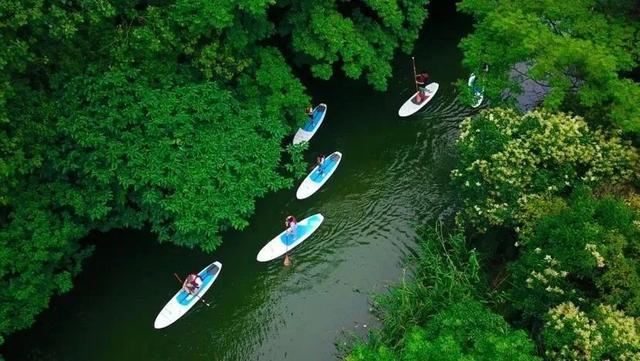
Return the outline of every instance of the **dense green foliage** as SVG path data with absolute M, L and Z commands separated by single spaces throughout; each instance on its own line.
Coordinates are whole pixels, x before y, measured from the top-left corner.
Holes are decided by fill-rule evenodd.
M 566 200 L 542 201 L 535 207 L 545 209 L 545 214 L 539 218 L 530 220 L 524 228 L 520 238 L 521 256 L 510 264 L 512 279 L 511 293 L 512 307 L 522 311 L 529 317 L 542 317 L 548 309 L 558 304 L 569 301 L 577 305 L 602 302 L 623 308 L 630 314 L 636 316 L 640 314 L 640 266 L 636 258 L 640 253 L 640 230 L 637 225 L 640 221 L 640 215 L 622 201 L 610 197 L 596 198 L 581 188 Z
M 341 68 L 348 77 L 359 78 L 363 72 L 367 72 L 367 80 L 377 89 L 382 90 L 386 88 L 387 79 L 392 75 L 390 61 L 397 46 L 408 53 L 411 49 L 426 15 L 425 8 L 429 0 L 396 0 L 392 1 L 364 0 L 360 5 L 356 2 L 316 1 L 312 0 L 300 1 L 277 1 L 277 6 L 286 7 L 285 19 L 278 29 L 281 33 L 290 35 L 293 49 L 299 55 L 298 60 L 309 63 L 313 74 L 326 80 L 334 73 L 333 65 L 341 62 Z M 343 13 L 349 13 L 351 17 L 345 17 Z M 375 16 L 368 15 L 373 11 Z
M 467 249 L 464 237 L 460 232 L 447 236 L 442 235 L 440 229 L 427 231 L 420 245 L 420 250 L 418 256 L 412 259 L 412 280 L 403 282 L 390 288 L 389 293 L 380 295 L 374 299 L 374 304 L 384 322 L 382 333 L 386 338 L 387 343 L 394 344 L 401 341 L 405 330 L 414 325 L 424 324 L 431 316 L 440 309 L 448 306 L 451 300 L 472 298 L 475 293 L 474 286 L 479 280 L 477 255 L 475 251 Z
M 522 85 L 509 76 L 519 62 L 529 64 L 525 77 L 552 87 L 544 100 L 544 107 L 556 110 L 570 110 L 600 124 L 612 123 L 629 132 L 640 133 L 640 108 L 636 105 L 640 95 L 640 85 L 628 77 L 629 73 L 640 65 L 640 22 L 636 19 L 640 7 L 636 1 L 627 0 L 617 1 L 586 0 L 574 1 L 484 0 L 464 0 L 458 5 L 460 10 L 473 16 L 476 22 L 474 31 L 459 44 L 464 53 L 464 63 L 466 67 L 477 72 L 485 63 L 490 65 L 490 72 L 482 77 L 487 96 L 495 102 L 500 100 L 504 89 L 509 89 L 518 94 Z
M 511 229 L 517 238 L 512 241 L 518 254 L 507 266 L 503 308 L 516 325 L 532 330 L 532 337 L 549 360 L 569 360 L 635 359 L 640 357 L 637 316 L 640 311 L 640 213 L 632 185 L 636 179 L 638 154 L 635 148 L 621 141 L 619 136 L 600 130 L 591 130 L 580 117 L 546 111 L 536 111 L 522 115 L 515 111 L 496 108 L 464 120 L 458 144 L 460 153 L 458 169 L 453 172 L 452 177 L 460 192 L 462 207 L 457 219 L 476 237 L 483 237 L 481 233 L 495 226 Z M 604 192 L 616 189 L 627 196 L 626 201 Z M 599 189 L 597 196 L 592 193 L 591 188 Z
M 524 331 L 513 331 L 502 317 L 490 311 L 486 306 L 475 300 L 468 300 L 458 302 L 449 300 L 455 302 L 435 314 L 426 324 L 424 328 L 416 326 L 407 332 L 404 348 L 398 352 L 400 357 L 395 356 L 391 349 L 383 345 L 376 349 L 360 343 L 345 360 L 352 361 L 394 360 L 413 361 L 442 361 L 475 360 L 479 361 L 502 360 L 531 361 L 540 359 L 532 355 L 534 346 Z
M 409 52 L 426 16 L 425 1 L 367 1 L 351 4 L 334 1 L 239 0 L 211 1 L 174 0 L 157 2 L 131 0 L 115 1 L 24 1 L 0 1 L 2 48 L 0 52 L 0 183 L 0 280 L 0 337 L 31 324 L 53 294 L 67 291 L 90 249 L 79 246 L 78 240 L 92 230 L 148 226 L 164 241 L 210 250 L 220 245 L 220 230 L 244 227 L 253 211 L 255 199 L 271 191 L 287 187 L 300 172 L 301 147 L 283 147 L 286 138 L 304 118 L 303 109 L 310 100 L 285 58 L 301 66 L 309 66 L 316 77 L 328 78 L 338 63 L 349 78 L 365 77 L 377 88 L 383 90 L 391 73 L 389 63 L 397 47 Z
M 376 307 L 382 319 L 383 328 L 370 334 L 368 343 L 357 343 L 346 359 L 350 361 L 419 360 L 539 360 L 533 354 L 534 345 L 523 331 L 513 331 L 502 317 L 492 312 L 477 299 L 480 287 L 476 253 L 467 249 L 462 233 L 455 233 L 447 238 L 432 230 L 422 242 L 420 252 L 415 262 L 411 280 L 392 287 L 389 293 L 376 297 Z
M 227 221 L 235 228 L 242 228 L 253 209 L 253 199 L 290 183 L 277 172 L 280 159 L 280 141 L 288 129 L 274 114 L 270 114 L 249 99 L 243 106 L 228 92 L 211 83 L 172 86 L 168 89 L 152 89 L 147 78 L 136 74 L 113 70 L 96 77 L 75 79 L 68 84 L 64 99 L 63 117 L 59 121 L 62 135 L 68 140 L 67 147 L 58 154 L 58 173 L 72 173 L 78 176 L 74 189 L 90 190 L 91 201 L 84 201 L 81 193 L 76 203 L 69 204 L 77 214 L 88 214 L 91 219 L 102 219 L 115 209 L 115 217 L 128 216 L 119 224 L 134 225 L 147 221 L 163 240 L 210 249 L 219 244 L 218 231 Z M 126 121 L 114 110 L 127 108 Z M 121 212 L 126 207 L 134 207 L 136 212 Z M 80 94 L 89 95 L 81 101 Z
M 451 174 L 460 191 L 463 205 L 459 218 L 481 230 L 498 225 L 517 226 L 521 223 L 523 210 L 529 202 L 544 196 L 563 193 L 579 184 L 596 185 L 603 182 L 611 184 L 632 179 L 637 168 L 637 156 L 634 149 L 625 143 L 616 135 L 609 135 L 599 130 L 591 130 L 580 117 L 537 111 L 521 115 L 512 110 L 498 108 L 484 111 L 477 116 L 462 121 L 458 147 L 460 156 L 459 167 Z

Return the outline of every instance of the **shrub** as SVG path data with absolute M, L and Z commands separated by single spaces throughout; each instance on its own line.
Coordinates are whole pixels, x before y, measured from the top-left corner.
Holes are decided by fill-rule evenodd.
M 637 257 L 640 251 L 637 241 L 640 237 L 640 231 L 637 225 L 639 214 L 622 201 L 612 197 L 594 198 L 587 189 L 577 189 L 566 201 L 558 199 L 546 204 L 555 204 L 554 208 L 548 207 L 549 213 L 529 221 L 522 230 L 519 242 L 522 246 L 522 256 L 508 266 L 513 275 L 510 292 L 513 307 L 524 312 L 527 317 L 540 317 L 551 307 L 563 302 L 571 301 L 578 305 L 587 304 L 593 299 L 623 308 L 633 315 L 637 315 L 640 310 L 640 272 Z
M 626 144 L 617 135 L 608 135 L 601 131 L 590 129 L 582 118 L 560 113 L 537 111 L 522 115 L 512 110 L 499 108 L 485 111 L 472 118 L 466 118 L 462 123 L 458 146 L 460 155 L 458 167 L 452 171 L 452 177 L 460 192 L 463 208 L 458 217 L 459 221 L 474 226 L 482 232 L 493 226 L 503 226 L 517 227 L 522 221 L 524 207 L 530 202 L 538 198 L 566 193 L 579 184 L 596 185 L 604 181 L 610 183 L 625 182 L 634 176 L 634 169 L 638 158 L 634 148 Z
M 622 312 L 609 305 L 598 305 L 591 314 L 587 314 L 571 302 L 565 302 L 549 310 L 543 333 L 543 338 L 546 349 L 546 356 L 552 360 L 577 360 L 593 361 L 606 359 L 617 360 L 640 360 L 640 320 L 627 316 Z

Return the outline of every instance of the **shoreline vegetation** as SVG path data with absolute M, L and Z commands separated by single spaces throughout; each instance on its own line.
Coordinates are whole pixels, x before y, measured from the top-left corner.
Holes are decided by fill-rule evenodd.
M 476 72 L 488 63 L 491 69 L 479 79 L 491 106 L 463 121 L 457 143 L 459 158 L 451 177 L 459 196 L 459 208 L 453 228 L 426 230 L 417 259 L 410 260 L 411 275 L 372 300 L 383 327 L 370 331 L 367 338 L 352 342 L 341 357 L 349 361 L 436 360 L 640 360 L 640 203 L 639 183 L 640 87 L 637 76 L 640 62 L 640 5 L 631 1 L 552 2 L 465 0 L 458 3 L 459 10 L 474 17 L 475 30 L 460 42 L 466 68 Z M 523 91 L 510 74 L 522 63 L 528 64 L 527 73 L 517 77 L 544 85 L 549 90 L 535 110 L 525 113 L 517 110 L 512 97 Z M 472 96 L 465 83 L 461 90 L 468 100 Z

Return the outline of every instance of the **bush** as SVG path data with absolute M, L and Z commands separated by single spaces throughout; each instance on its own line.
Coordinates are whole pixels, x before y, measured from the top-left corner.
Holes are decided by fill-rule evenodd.
M 405 332 L 413 326 L 425 324 L 431 316 L 443 308 L 447 307 L 453 300 L 470 299 L 475 297 L 477 284 L 479 280 L 478 273 L 479 268 L 476 252 L 466 247 L 464 236 L 460 231 L 448 236 L 443 236 L 439 229 L 428 230 L 420 244 L 420 250 L 418 255 L 410 261 L 412 279 L 408 281 L 404 277 L 400 284 L 391 287 L 388 293 L 374 297 L 374 306 L 383 321 L 382 341 L 391 345 L 402 344 Z
M 467 249 L 464 236 L 459 231 L 447 237 L 436 230 L 427 233 L 421 244 L 420 252 L 414 261 L 413 279 L 392 287 L 389 294 L 376 297 L 376 306 L 382 318 L 383 328 L 370 333 L 368 343 L 358 342 L 346 359 L 350 361 L 435 360 L 539 360 L 533 354 L 534 345 L 522 331 L 513 331 L 501 316 L 493 313 L 478 300 L 479 281 L 477 260 L 475 251 Z
M 547 357 L 552 360 L 577 360 L 593 361 L 606 359 L 617 360 L 640 360 L 640 320 L 626 315 L 622 312 L 608 305 L 599 305 L 589 315 L 570 302 L 565 302 L 549 310 L 543 334 Z
M 513 275 L 510 292 L 513 307 L 524 312 L 527 317 L 539 318 L 551 307 L 570 301 L 578 305 L 590 304 L 591 299 L 623 308 L 633 315 L 640 313 L 640 271 L 637 259 L 640 249 L 638 242 L 640 231 L 637 225 L 639 214 L 622 201 L 611 197 L 595 198 L 585 189 L 578 189 L 565 201 L 558 199 L 545 203 L 554 207 L 547 207 L 548 214 L 532 220 L 523 228 L 519 242 L 522 246 L 522 256 L 508 266 Z
M 623 143 L 618 136 L 610 136 L 599 130 L 591 130 L 582 118 L 560 113 L 537 111 L 523 115 L 511 110 L 499 108 L 485 111 L 472 118 L 466 118 L 461 125 L 462 132 L 458 141 L 458 147 L 460 155 L 458 166 L 451 175 L 460 192 L 463 207 L 457 220 L 475 227 L 480 231 L 485 231 L 491 226 L 517 227 L 522 221 L 524 207 L 533 200 L 551 195 L 563 194 L 581 184 L 596 185 L 602 182 L 613 183 L 624 182 L 632 178 L 637 160 L 635 149 Z

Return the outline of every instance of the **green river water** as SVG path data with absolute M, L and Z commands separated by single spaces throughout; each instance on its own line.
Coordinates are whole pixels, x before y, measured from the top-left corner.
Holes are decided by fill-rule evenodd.
M 416 247 L 419 227 L 433 225 L 438 218 L 450 218 L 454 211 L 454 196 L 448 179 L 455 160 L 455 140 L 461 119 L 473 112 L 458 101 L 454 81 L 466 77 L 457 43 L 471 29 L 469 20 L 456 14 L 450 4 L 434 9 L 423 30 L 415 52 L 418 67 L 426 69 L 441 87 L 434 99 L 419 113 L 404 120 L 397 116 L 397 109 L 413 92 L 410 58 L 402 53 L 396 57 L 393 77 L 386 92 L 376 92 L 363 81 L 346 80 L 338 76 L 327 82 L 307 79 L 306 83 L 315 103 L 324 102 L 329 106 L 325 122 L 311 142 L 306 158 L 312 162 L 319 153 L 343 152 L 343 161 L 331 179 L 311 198 L 301 201 L 295 200 L 295 188 L 272 194 L 258 202 L 256 211 L 245 231 L 224 233 L 222 246 L 212 254 L 157 243 L 152 234 L 125 230 L 93 235 L 88 241 L 97 245 L 70 293 L 53 299 L 49 310 L 40 315 L 34 326 L 9 338 L 1 351 L 8 360 L 154 360 L 330 360 L 336 357 L 335 341 L 345 332 L 363 333 L 377 322 L 369 310 L 370 294 L 384 291 L 386 286 L 402 278 L 404 258 Z M 156 315 L 178 288 L 173 272 L 183 274 L 200 269 L 215 260 L 223 263 L 222 273 L 206 296 L 212 307 L 200 304 L 170 327 L 159 331 L 152 328 Z M 256 262 L 255 257 L 262 246 L 282 230 L 284 217 L 293 213 L 300 219 L 320 211 L 327 218 L 319 230 L 293 252 L 291 269 L 283 268 L 281 259 L 265 264 Z

